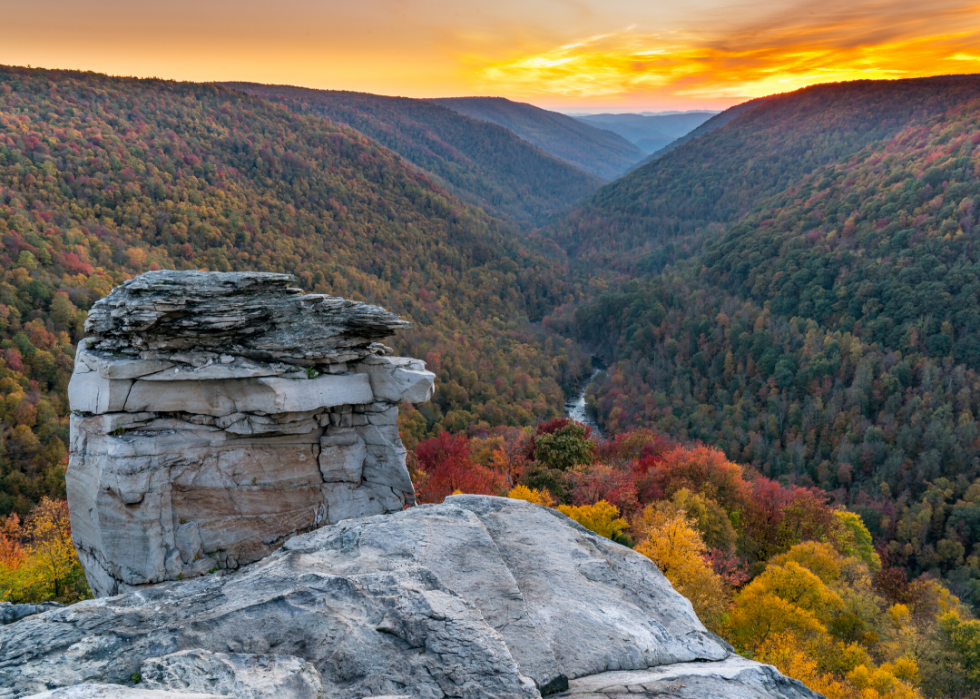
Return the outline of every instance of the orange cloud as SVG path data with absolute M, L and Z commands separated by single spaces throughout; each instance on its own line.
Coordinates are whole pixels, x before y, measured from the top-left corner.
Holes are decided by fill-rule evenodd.
M 245 80 L 424 97 L 470 94 L 500 95 L 552 107 L 691 108 L 701 106 L 724 107 L 749 97 L 794 89 L 814 82 L 980 71 L 980 0 L 664 0 L 390 0 L 170 0 L 165 3 L 135 3 L 122 0 L 0 0 L 5 35 L 0 45 L 0 63 L 97 70 L 110 73 L 194 80 Z
M 472 69 L 474 87 L 482 93 L 521 95 L 541 102 L 572 103 L 585 100 L 607 103 L 668 102 L 686 101 L 730 104 L 743 99 L 792 90 L 811 84 L 860 79 L 882 79 L 980 71 L 980 6 L 942 1 L 924 10 L 922 5 L 868 3 L 828 9 L 825 3 L 802 3 L 788 11 L 720 31 L 713 37 L 705 37 L 705 27 L 647 34 L 634 29 L 588 37 L 537 53 L 483 62 L 475 55 L 459 57 Z

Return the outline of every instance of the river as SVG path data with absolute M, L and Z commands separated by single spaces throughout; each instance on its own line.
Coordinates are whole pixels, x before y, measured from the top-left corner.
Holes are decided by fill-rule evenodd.
M 601 430 L 586 410 L 586 394 L 588 387 L 591 382 L 602 369 L 596 369 L 587 381 L 585 381 L 579 394 L 572 400 L 566 402 L 565 408 L 566 416 L 575 421 L 591 427 L 593 433 L 602 438 Z

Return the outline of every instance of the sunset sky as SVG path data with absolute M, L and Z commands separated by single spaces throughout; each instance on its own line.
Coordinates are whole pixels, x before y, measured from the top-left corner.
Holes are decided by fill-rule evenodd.
M 490 3 L 461 0 L 277 0 L 174 0 L 152 3 L 117 0 L 0 0 L 3 34 L 0 63 L 194 80 L 243 80 L 422 97 L 497 95 L 566 111 L 722 108 L 752 97 L 786 91 L 818 82 L 958 73 L 980 73 L 980 1 L 949 0 L 732 2 L 717 0 L 496 0 Z

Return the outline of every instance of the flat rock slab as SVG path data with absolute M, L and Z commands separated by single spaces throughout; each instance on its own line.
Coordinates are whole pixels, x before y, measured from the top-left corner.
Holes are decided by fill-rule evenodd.
M 784 676 L 773 667 L 734 656 L 722 661 L 702 663 L 683 663 L 638 671 L 624 671 L 608 672 L 572 680 L 568 690 L 552 696 L 556 699 L 620 699 L 620 697 L 670 699 L 810 699 L 819 696 L 797 681 Z
M 36 615 L 0 629 L 0 699 L 12 699 L 52 688 L 87 683 L 127 684 L 135 673 L 157 667 L 153 686 L 184 691 L 203 685 L 167 679 L 196 673 L 235 677 L 242 654 L 293 657 L 318 673 L 324 699 L 359 699 L 392 695 L 417 698 L 532 699 L 547 691 L 594 691 L 617 687 L 622 671 L 644 680 L 624 687 L 683 682 L 741 699 L 811 699 L 817 696 L 783 678 L 774 669 L 731 656 L 726 645 L 703 628 L 690 607 L 648 559 L 585 529 L 554 510 L 506 498 L 455 495 L 444 504 L 418 507 L 394 514 L 345 521 L 293 538 L 268 558 L 239 570 L 153 586 Z M 581 682 L 598 674 L 603 678 L 593 689 Z

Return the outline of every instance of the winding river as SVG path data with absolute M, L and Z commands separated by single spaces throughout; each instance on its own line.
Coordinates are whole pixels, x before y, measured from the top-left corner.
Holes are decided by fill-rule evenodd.
M 575 421 L 588 426 L 592 429 L 593 433 L 600 437 L 602 436 L 601 430 L 594 420 L 588 413 L 586 409 L 586 394 L 588 386 L 591 382 L 602 369 L 596 369 L 589 379 L 583 383 L 582 389 L 574 399 L 567 402 L 565 406 L 566 416 Z

